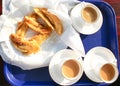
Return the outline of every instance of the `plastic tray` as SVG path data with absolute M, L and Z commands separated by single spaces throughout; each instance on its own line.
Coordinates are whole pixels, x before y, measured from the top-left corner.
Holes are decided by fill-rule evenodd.
M 110 5 L 104 2 L 96 0 L 93 1 L 87 1 L 94 4 L 99 7 L 103 15 L 104 20 L 101 29 L 96 33 L 92 35 L 80 35 L 83 41 L 83 42 L 85 49 L 86 52 L 92 48 L 98 46 L 102 46 L 108 48 L 113 52 L 119 62 L 118 47 L 118 42 L 116 26 L 116 20 L 114 11 Z M 55 86 L 57 85 L 51 78 L 49 74 L 48 67 L 42 68 L 31 70 L 23 70 L 15 66 L 13 66 L 9 64 L 5 63 L 4 68 L 4 74 L 8 82 L 13 86 L 32 86 L 30 85 L 37 86 L 42 86 L 44 85 Z M 75 84 L 73 85 L 88 85 L 106 85 L 108 84 L 101 83 L 97 83 L 93 82 L 86 77 L 85 74 L 84 74 L 80 80 Z

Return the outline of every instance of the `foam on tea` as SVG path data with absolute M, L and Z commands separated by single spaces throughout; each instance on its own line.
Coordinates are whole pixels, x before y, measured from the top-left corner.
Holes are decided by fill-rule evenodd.
M 97 13 L 94 8 L 90 7 L 85 7 L 82 11 L 82 15 L 84 20 L 90 23 L 93 22 L 97 19 Z
M 115 74 L 115 70 L 111 64 L 106 64 L 101 68 L 100 73 L 100 75 L 103 80 L 108 81 L 112 80 L 114 78 Z
M 77 76 L 79 72 L 79 68 L 80 70 L 78 63 L 76 61 L 72 60 L 69 60 L 65 62 L 62 67 L 62 73 L 65 77 L 69 78 L 73 78 Z

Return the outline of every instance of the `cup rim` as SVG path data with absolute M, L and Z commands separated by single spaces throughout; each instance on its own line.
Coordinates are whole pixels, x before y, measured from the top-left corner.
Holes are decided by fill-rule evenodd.
M 110 81 L 106 80 L 104 80 L 101 76 L 101 74 L 100 77 L 100 78 L 103 82 L 108 83 L 112 83 L 117 80 L 119 73 L 116 65 L 115 65 L 111 63 L 105 63 L 105 64 L 104 63 L 100 69 L 105 65 L 109 64 L 110 65 L 112 66 L 115 72 L 114 76 Z M 100 70 L 99 73 L 100 74 Z
M 81 16 L 84 22 L 88 24 L 96 23 L 98 20 L 100 16 L 99 12 L 97 11 L 99 11 L 97 7 L 90 3 L 88 4 L 81 9 Z M 91 22 L 88 22 L 84 19 L 83 12 L 84 9 L 86 8 L 89 7 L 93 9 L 96 13 L 97 15 L 97 19 L 96 17 L 95 21 Z
M 72 78 L 66 77 L 64 74 L 64 72 L 63 74 L 61 69 L 61 71 L 62 74 L 64 77 L 65 78 L 69 80 L 74 80 L 78 78 L 82 73 L 81 73 L 83 70 L 81 63 L 75 59 L 71 58 L 66 60 L 62 63 L 60 70 L 61 68 L 62 69 L 62 66 L 63 66 L 65 62 L 72 60 L 79 66 L 79 68 L 78 72 L 76 76 Z
M 79 33 L 89 35 L 93 34 L 100 30 L 102 26 L 103 22 L 103 17 L 102 13 L 98 7 L 93 4 L 86 2 L 82 2 L 80 3 L 73 7 L 73 8 L 70 13 L 70 17 L 72 21 L 73 26 Z M 85 6 L 86 8 L 88 6 L 93 6 L 91 7 L 97 10 L 96 13 L 97 11 L 97 16 L 100 16 L 98 17 L 97 17 L 96 21 L 92 23 L 90 23 L 86 22 L 82 17 L 81 19 L 82 15 L 82 10 Z
M 84 59 L 83 68 L 86 75 L 89 79 L 95 82 L 99 82 L 97 83 L 102 82 L 104 82 L 99 78 L 98 77 L 96 74 L 93 74 L 94 69 L 91 67 L 92 61 L 92 59 L 96 58 L 93 56 L 96 54 L 102 54 L 104 56 L 105 55 L 107 56 L 102 58 L 105 59 L 109 61 L 109 62 L 113 64 L 117 67 L 117 64 L 116 59 L 113 53 L 111 52 L 113 51 L 111 51 L 107 48 L 99 46 L 95 47 L 88 51 Z M 100 58 L 102 57 L 98 57 L 98 59 Z M 103 53 L 100 53 L 101 52 Z
M 83 66 L 82 66 L 81 75 L 79 75 L 79 78 L 73 80 L 69 80 L 65 78 L 61 75 L 61 73 L 56 71 L 55 68 L 56 67 L 55 64 L 58 64 L 59 65 L 61 61 L 61 60 L 69 58 L 70 58 L 72 57 L 64 57 L 60 55 L 63 53 L 64 53 L 68 55 L 69 56 L 68 54 L 69 53 L 70 55 L 70 53 L 74 53 L 75 51 L 68 49 L 64 49 L 59 51 L 58 51 L 52 58 L 49 65 L 49 73 L 54 82 L 55 82 L 61 85 L 71 85 L 75 83 L 79 80 L 80 80 L 81 76 L 82 78 L 83 72 Z M 75 55 L 77 56 L 73 58 L 75 58 L 79 60 L 78 63 L 80 60 L 81 65 L 82 63 L 82 58 L 81 59 L 80 54 L 82 56 L 82 53 L 78 54 L 80 55 Z M 69 52 L 67 53 L 65 52 Z M 59 79 L 58 77 L 59 75 Z

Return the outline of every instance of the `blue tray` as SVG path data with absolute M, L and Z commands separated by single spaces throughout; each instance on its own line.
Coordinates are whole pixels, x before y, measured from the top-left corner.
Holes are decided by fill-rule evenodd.
M 116 20 L 114 11 L 110 5 L 104 2 L 96 0 L 88 1 L 94 4 L 99 7 L 103 15 L 104 20 L 101 29 L 96 33 L 92 35 L 81 35 L 85 49 L 86 53 L 87 52 L 92 48 L 98 46 L 102 46 L 108 48 L 113 52 L 119 62 L 118 47 L 118 42 L 116 26 Z M 57 85 L 51 78 L 48 71 L 48 67 L 41 68 L 37 69 L 29 70 L 23 70 L 15 66 L 5 63 L 4 68 L 4 74 L 8 82 L 13 86 L 32 86 L 30 85 L 37 86 L 41 86 L 46 85 L 55 86 Z M 82 78 L 75 84 L 73 85 L 88 85 L 107 85 L 102 83 L 97 83 L 93 82 L 86 77 L 85 74 L 84 74 Z M 119 67 L 119 63 L 118 61 L 118 65 Z

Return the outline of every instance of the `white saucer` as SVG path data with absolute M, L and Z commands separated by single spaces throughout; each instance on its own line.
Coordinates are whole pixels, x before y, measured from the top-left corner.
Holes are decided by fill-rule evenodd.
M 96 47 L 94 48 L 93 48 L 89 51 L 88 52 L 85 57 L 84 60 L 83 66 L 84 70 L 85 73 L 87 77 L 91 80 L 95 82 L 103 82 L 99 79 L 98 79 L 96 75 L 95 75 L 93 70 L 91 66 L 92 62 L 92 58 L 93 59 L 97 57 L 99 61 L 102 55 L 103 59 L 105 59 L 111 63 L 114 63 L 112 64 L 117 65 L 117 61 L 113 53 L 108 49 L 104 47 Z
M 75 83 L 80 79 L 82 75 L 80 75 L 78 79 L 74 80 L 74 81 L 66 79 L 63 77 L 59 76 L 58 72 L 59 73 L 56 69 L 60 66 L 59 65 L 63 59 L 68 59 L 72 58 L 70 59 L 74 58 L 79 59 L 77 60 L 82 61 L 82 57 L 81 59 L 82 54 L 80 52 L 77 56 L 76 54 L 75 57 L 71 57 L 71 55 L 75 53 L 74 51 L 67 49 L 63 49 L 65 50 L 62 50 L 56 53 L 55 55 L 51 60 L 49 66 L 49 72 L 51 77 L 57 84 L 64 85 L 71 85 Z M 83 74 L 83 71 L 82 72 Z
M 97 7 L 94 5 L 90 3 L 85 2 L 81 2 L 81 3 L 75 6 L 71 11 L 70 15 L 73 25 L 74 28 L 79 32 L 83 34 L 89 35 L 92 34 L 96 33 L 101 27 L 103 22 L 103 17 L 101 12 L 98 7 Z M 97 10 L 97 15 L 99 16 L 96 21 L 92 23 L 88 23 L 84 21 L 82 17 L 82 13 L 81 13 L 83 8 L 86 7 L 88 6 L 95 7 L 93 8 Z

